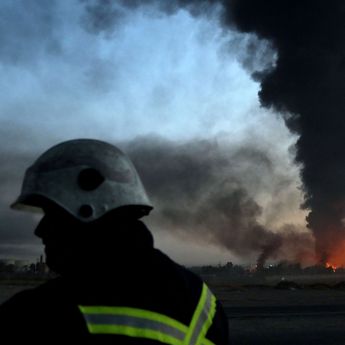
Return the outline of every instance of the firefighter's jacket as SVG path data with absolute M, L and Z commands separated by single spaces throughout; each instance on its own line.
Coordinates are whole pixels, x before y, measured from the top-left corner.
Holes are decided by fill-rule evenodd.
M 15 344 L 24 341 L 29 343 L 62 344 L 119 344 L 128 345 L 132 344 L 211 345 L 228 345 L 228 329 L 227 320 L 220 304 L 205 283 L 193 273 L 174 262 L 164 254 L 150 245 L 122 261 L 116 256 L 116 261 L 103 262 L 95 261 L 99 267 L 69 275 L 57 277 L 36 288 L 19 293 L 0 306 L 0 344 Z

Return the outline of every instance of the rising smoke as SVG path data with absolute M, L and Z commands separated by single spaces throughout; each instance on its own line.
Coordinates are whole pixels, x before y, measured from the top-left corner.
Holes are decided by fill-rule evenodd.
M 307 220 L 316 240 L 316 252 L 320 261 L 335 260 L 337 264 L 345 264 L 345 256 L 336 258 L 331 255 L 344 245 L 345 235 L 343 220 L 345 213 L 345 90 L 344 86 L 345 68 L 345 4 L 343 0 L 326 1 L 322 0 L 288 1 L 261 0 L 257 1 L 243 0 L 228 1 L 228 12 L 224 19 L 229 25 L 235 23 L 239 30 L 246 32 L 252 32 L 263 38 L 270 40 L 277 52 L 276 67 L 261 75 L 261 84 L 260 99 L 263 106 L 273 108 L 283 113 L 288 127 L 299 135 L 296 159 L 302 165 L 301 174 L 305 196 L 304 207 L 310 210 Z
M 114 6 L 126 7 L 155 6 L 168 15 L 182 7 L 199 16 L 209 12 L 204 9 L 222 5 L 220 20 L 225 29 L 234 27 L 243 32 L 256 34 L 259 38 L 269 40 L 276 52 L 275 65 L 253 74 L 254 78 L 261 81 L 260 99 L 263 106 L 273 108 L 282 114 L 290 130 L 300 135 L 296 146 L 296 161 L 301 164 L 301 174 L 305 199 L 303 207 L 310 210 L 307 220 L 316 240 L 316 253 L 321 262 L 329 259 L 337 246 L 345 244 L 345 234 L 343 222 L 345 211 L 345 165 L 344 161 L 345 135 L 345 90 L 343 86 L 345 73 L 345 3 L 341 0 L 326 1 L 322 0 L 267 0 L 171 1 L 167 2 L 154 0 L 140 1 L 110 1 L 86 1 L 87 21 L 95 33 L 114 29 L 116 14 L 120 13 Z M 250 211 L 245 216 L 249 222 L 244 226 L 231 211 L 217 213 L 220 219 L 226 219 L 232 224 L 231 228 L 237 227 L 265 233 L 253 220 L 260 211 L 256 204 L 251 204 L 244 190 L 235 187 L 229 178 L 230 188 L 219 187 L 221 192 L 215 199 L 210 192 L 207 197 L 200 195 L 205 204 L 200 209 L 204 210 L 205 205 L 216 205 L 218 201 L 227 198 L 222 204 L 239 205 L 238 212 Z M 280 246 L 281 241 L 274 238 L 265 244 L 259 244 L 270 252 L 272 247 Z M 254 66 L 255 53 L 252 59 L 247 53 L 242 63 Z M 223 229 L 218 234 L 226 244 L 235 240 L 226 240 L 228 232 Z M 213 226 L 216 217 L 206 217 L 208 225 Z M 253 52 L 261 48 L 260 44 L 255 46 L 255 39 L 250 47 Z M 188 185 L 189 190 L 194 193 L 193 185 Z M 345 264 L 345 259 L 338 263 Z M 175 218 L 179 218 L 178 211 Z
M 219 7 L 219 2 L 212 0 L 175 0 L 171 1 L 149 0 L 119 0 L 115 1 L 111 0 L 80 0 L 85 6 L 85 15 L 82 19 L 82 23 L 88 32 L 109 35 L 116 29 L 117 25 L 126 19 L 127 9 L 133 9 L 140 8 L 148 14 L 152 14 L 152 8 L 157 9 L 162 13 L 169 15 L 176 13 L 179 9 L 183 8 L 187 10 L 194 16 L 203 15 L 203 16 L 211 14 Z
M 277 152 L 268 148 L 262 141 L 251 141 L 234 144 L 220 137 L 207 140 L 193 140 L 182 142 L 169 141 L 163 138 L 150 136 L 138 138 L 130 142 L 114 143 L 125 150 L 134 162 L 155 207 L 148 220 L 153 226 L 152 231 L 167 231 L 201 244 L 212 244 L 230 251 L 242 261 L 251 262 L 256 256 L 258 267 L 262 267 L 267 259 L 288 260 L 292 262 L 311 263 L 313 259 L 313 242 L 311 236 L 294 225 L 285 224 L 286 213 L 289 208 L 296 208 L 296 173 L 289 162 L 280 161 Z M 13 189 L 19 190 L 22 172 L 35 160 L 39 153 L 19 153 L 15 155 L 7 153 L 8 163 L 0 168 L 0 179 L 7 182 L 0 185 L 2 209 L 0 216 L 2 220 L 0 252 L 2 256 L 20 249 L 20 256 L 29 255 L 37 249 L 38 241 L 32 243 L 32 234 L 38 220 L 34 217 L 29 218 L 23 213 L 6 211 L 9 204 L 13 202 Z M 31 245 L 21 246 L 23 240 Z M 6 157 L 6 152 L 1 153 Z M 265 203 L 265 208 L 260 205 Z M 283 204 L 281 208 L 279 202 Z
M 312 257 L 311 238 L 308 233 L 301 233 L 291 225 L 280 225 L 278 229 L 270 226 L 263 215 L 263 209 L 255 199 L 265 187 L 272 190 L 285 187 L 285 202 L 290 192 L 295 188 L 295 180 L 291 174 L 277 172 L 269 151 L 265 152 L 257 146 L 248 143 L 237 147 L 206 140 L 195 140 L 181 144 L 170 142 L 161 138 L 141 138 L 127 144 L 126 149 L 136 165 L 155 204 L 159 215 L 158 224 L 165 224 L 168 230 L 188 236 L 199 242 L 206 242 L 215 244 L 230 251 L 242 259 L 250 258 L 254 254 L 258 255 L 258 267 L 262 267 L 268 258 L 283 259 L 298 262 L 305 262 Z M 274 208 L 274 200 L 269 207 Z
M 41 0 L 33 0 L 29 1 L 20 1 L 25 9 L 24 11 L 18 11 L 18 8 L 10 1 L 2 1 L 1 6 L 1 11 L 7 14 L 2 17 L 0 24 L 0 61 L 2 64 L 19 66 L 28 65 L 31 63 L 38 63 L 43 54 L 54 55 L 59 55 L 62 51 L 61 38 L 55 29 L 59 25 L 59 20 L 53 14 L 56 9 L 56 1 L 54 0 L 47 2 L 43 5 Z
M 128 12 L 138 7 L 146 16 L 171 15 L 183 8 L 195 16 L 208 16 L 214 21 L 216 13 L 224 32 L 235 29 L 256 35 L 239 36 L 238 46 L 229 49 L 244 48 L 242 53 L 237 54 L 244 66 L 262 86 L 260 96 L 263 105 L 280 111 L 290 129 L 301 136 L 297 144 L 297 161 L 301 164 L 305 198 L 305 207 L 311 210 L 308 221 L 315 235 L 319 260 L 326 260 L 336 244 L 343 242 L 343 198 L 344 192 L 342 155 L 344 143 L 341 138 L 343 126 L 344 99 L 340 85 L 344 74 L 344 6 L 341 1 L 310 1 L 188 0 L 80 0 L 84 10 L 79 23 L 89 34 L 100 35 L 113 39 L 118 25 L 129 19 Z M 160 209 L 160 216 L 174 231 L 187 232 L 196 240 L 212 242 L 229 249 L 241 257 L 257 252 L 259 266 L 269 257 L 298 259 L 307 251 L 311 242 L 309 235 L 300 235 L 291 225 L 275 226 L 268 218 L 280 217 L 280 209 L 288 208 L 289 202 L 280 207 L 285 192 L 296 188 L 293 177 L 283 175 L 274 169 L 280 163 L 264 148 L 246 142 L 243 148 L 218 145 L 208 142 L 170 143 L 163 140 L 141 139 L 126 146 L 142 172 L 148 188 Z M 54 15 L 58 1 L 21 1 L 24 11 L 13 12 L 10 1 L 5 2 L 6 17 L 0 24 L 0 62 L 11 68 L 22 65 L 39 64 L 44 56 L 58 56 L 68 49 L 68 40 L 63 39 L 70 29 L 65 23 L 80 16 L 73 13 L 66 22 L 62 22 L 63 14 Z M 11 238 L 2 236 L 8 242 L 26 236 L 16 231 L 26 227 L 16 222 L 19 218 L 2 218 L 4 232 L 13 228 Z M 92 76 L 113 78 L 110 61 L 100 61 L 100 65 L 96 65 Z M 258 196 L 258 190 L 271 189 L 267 194 L 277 196 L 268 207 Z M 13 173 L 7 171 L 1 177 L 8 189 L 14 185 L 14 180 L 6 180 Z M 15 112 L 22 116 L 29 107 L 23 101 L 23 110 Z M 141 156 L 153 164 L 143 163 Z M 267 209 L 276 210 L 268 216 Z M 72 85 L 73 93 L 79 87 Z M 21 101 L 13 97 L 16 104 Z M 242 45 L 244 36 L 247 41 Z

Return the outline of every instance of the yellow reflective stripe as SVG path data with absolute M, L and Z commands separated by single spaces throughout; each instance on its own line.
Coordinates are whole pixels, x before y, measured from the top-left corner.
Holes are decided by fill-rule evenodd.
M 175 338 L 161 332 L 147 329 L 142 329 L 133 327 L 112 325 L 96 325 L 90 324 L 89 327 L 90 332 L 96 334 L 110 334 L 123 335 L 133 337 L 138 337 L 150 339 L 155 340 L 172 345 L 181 345 L 182 343 L 181 341 Z
M 83 314 L 87 322 L 88 328 L 90 328 L 89 325 L 113 325 L 126 327 L 130 327 L 138 329 L 144 329 L 153 331 L 157 331 L 175 338 L 182 342 L 184 340 L 186 333 L 179 330 L 164 323 L 137 317 L 122 315 L 98 314 Z M 91 333 L 92 330 L 89 329 Z
M 194 331 L 195 327 L 202 312 L 206 301 L 207 293 L 208 288 L 207 287 L 205 283 L 203 283 L 202 291 L 201 296 L 199 300 L 199 302 L 193 316 L 188 332 L 184 341 L 184 345 L 189 345 L 190 341 Z
M 119 315 L 130 316 L 135 317 L 142 318 L 159 322 L 164 323 L 181 331 L 182 332 L 187 333 L 188 327 L 176 320 L 165 315 L 150 311 L 141 309 L 126 307 L 121 307 L 99 306 L 79 306 L 79 308 L 83 314 L 98 314 Z
M 126 307 L 96 306 L 79 306 L 80 311 L 82 312 L 86 320 L 90 333 L 127 335 L 126 336 L 147 338 L 160 341 L 172 345 L 215 345 L 205 337 L 212 323 L 216 310 L 216 299 L 205 283 L 203 283 L 201 295 L 197 306 L 194 313 L 189 327 L 174 319 L 162 314 L 142 309 Z M 135 318 L 143 320 L 132 320 Z M 151 323 L 146 321 L 152 321 Z
M 210 309 L 208 312 L 207 318 L 204 323 L 202 328 L 198 336 L 196 343 L 196 345 L 200 345 L 202 344 L 202 340 L 205 339 L 206 335 L 208 330 L 212 324 L 212 321 L 216 311 L 216 299 L 214 295 L 212 293 L 211 298 L 211 304 Z
M 200 299 L 197 307 L 194 314 L 187 334 L 183 344 L 186 345 L 200 345 L 205 343 L 205 337 L 208 330 L 212 323 L 212 321 L 216 311 L 216 299 L 205 283 L 203 283 L 203 286 Z

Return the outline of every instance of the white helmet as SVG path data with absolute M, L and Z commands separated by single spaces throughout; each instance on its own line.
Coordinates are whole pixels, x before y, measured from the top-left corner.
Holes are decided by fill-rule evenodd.
M 123 207 L 131 207 L 139 217 L 148 214 L 153 208 L 134 166 L 127 156 L 116 147 L 108 143 L 91 139 L 79 139 L 63 142 L 51 148 L 42 154 L 26 172 L 24 179 L 20 196 L 11 207 L 17 209 L 37 207 L 42 208 L 46 199 L 53 202 L 67 211 L 76 218 L 84 222 L 88 222 L 98 219 L 111 210 Z

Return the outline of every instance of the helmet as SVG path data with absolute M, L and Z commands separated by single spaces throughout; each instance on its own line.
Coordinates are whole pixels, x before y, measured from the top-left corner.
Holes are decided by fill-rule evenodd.
M 47 200 L 56 204 L 64 209 L 80 221 L 89 222 L 98 219 L 111 210 L 129 206 L 137 211 L 140 216 L 146 215 L 153 209 L 135 167 L 126 155 L 113 145 L 102 141 L 90 139 L 77 139 L 60 143 L 43 153 L 26 172 L 24 179 L 20 196 L 11 207 L 17 209 L 24 209 L 34 207 L 42 208 Z

